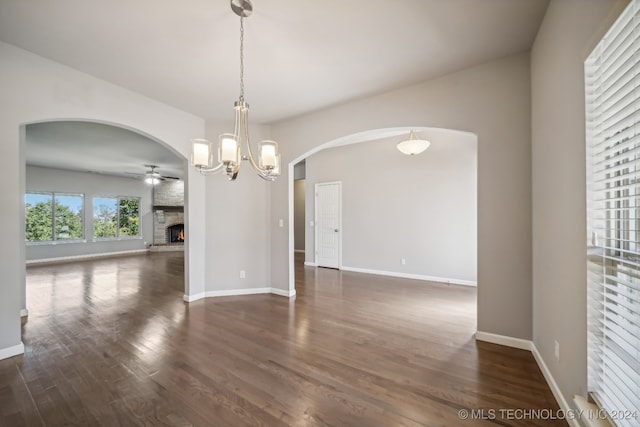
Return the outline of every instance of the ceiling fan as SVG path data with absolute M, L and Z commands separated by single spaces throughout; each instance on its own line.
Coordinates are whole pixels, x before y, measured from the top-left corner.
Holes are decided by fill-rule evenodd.
M 127 174 L 134 175 L 140 177 L 144 177 L 145 183 L 152 185 L 156 185 L 162 181 L 170 179 L 173 180 L 181 180 L 177 177 L 167 176 L 162 175 L 155 170 L 158 166 L 156 165 L 143 165 L 150 169 L 146 171 L 144 175 L 137 173 L 133 173 L 127 172 Z

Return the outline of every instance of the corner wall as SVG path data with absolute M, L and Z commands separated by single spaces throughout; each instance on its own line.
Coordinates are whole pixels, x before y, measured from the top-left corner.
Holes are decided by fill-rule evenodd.
M 429 127 L 466 131 L 478 135 L 478 330 L 528 340 L 532 333 L 531 298 L 531 155 L 530 65 L 528 52 L 500 59 L 398 90 L 352 102 L 275 124 L 272 128 L 272 136 L 279 142 L 284 165 L 337 138 L 369 130 L 419 124 Z M 278 227 L 278 219 L 289 219 L 288 202 L 289 180 L 288 169 L 284 167 L 283 174 L 271 187 L 271 285 L 289 291 L 289 227 Z
M 206 216 L 208 220 L 206 231 L 206 241 L 208 257 L 206 267 L 206 280 L 205 293 L 198 297 L 259 293 L 270 292 L 269 246 L 270 192 L 271 183 L 263 180 L 255 174 L 248 161 L 243 161 L 236 181 L 230 181 L 222 172 L 206 177 Z M 218 135 L 233 130 L 234 122 L 218 122 L 208 121 L 206 125 L 206 138 L 217 144 Z M 249 126 L 254 151 L 258 141 L 271 138 L 269 126 Z M 244 271 L 244 277 L 240 278 L 240 271 Z M 228 114 L 232 116 L 233 111 L 231 107 Z M 242 146 L 243 154 L 247 155 L 246 150 Z
M 587 236 L 586 225 L 584 61 L 592 49 L 627 2 L 610 0 L 555 0 L 550 3 L 534 44 L 531 55 L 532 83 L 532 214 L 533 282 L 533 342 L 567 402 L 576 394 L 586 395 L 587 388 L 586 247 Z M 560 344 L 560 359 L 556 360 L 554 353 L 555 340 Z

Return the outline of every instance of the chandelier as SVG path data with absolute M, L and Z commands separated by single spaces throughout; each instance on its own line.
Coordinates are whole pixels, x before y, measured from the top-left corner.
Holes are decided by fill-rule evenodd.
M 238 100 L 234 103 L 235 117 L 234 132 L 220 135 L 217 150 L 218 164 L 214 166 L 214 149 L 211 142 L 204 139 L 196 139 L 192 140 L 191 164 L 197 168 L 201 174 L 208 174 L 223 171 L 233 182 L 237 177 L 241 161 L 248 160 L 251 166 L 258 176 L 268 181 L 274 181 L 280 174 L 280 156 L 277 143 L 271 140 L 263 140 L 258 145 L 258 162 L 254 158 L 250 145 L 248 118 L 249 106 L 244 97 L 244 18 L 250 16 L 252 12 L 252 5 L 250 0 L 231 0 L 231 10 L 240 17 L 240 94 Z M 242 145 L 246 147 L 247 155 L 242 154 Z

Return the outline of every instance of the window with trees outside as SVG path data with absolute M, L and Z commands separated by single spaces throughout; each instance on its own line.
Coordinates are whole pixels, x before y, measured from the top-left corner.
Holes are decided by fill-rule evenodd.
M 106 239 L 128 237 L 140 236 L 140 219 L 139 214 L 140 198 L 118 197 L 95 197 L 93 200 L 94 227 L 93 238 Z
M 612 424 L 621 427 L 637 427 L 640 420 L 640 99 L 638 91 L 640 84 L 640 63 L 637 55 L 640 50 L 640 1 L 633 0 L 588 58 L 585 64 L 587 179 L 587 277 L 588 385 L 591 396 L 608 415 Z
M 25 194 L 26 242 L 44 242 L 81 240 L 84 238 L 83 215 L 84 196 L 80 194 L 50 193 L 33 193 Z

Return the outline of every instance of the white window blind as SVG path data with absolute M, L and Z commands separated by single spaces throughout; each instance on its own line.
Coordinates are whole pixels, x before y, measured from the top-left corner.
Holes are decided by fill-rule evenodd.
M 634 416 L 640 409 L 640 1 L 633 0 L 585 62 L 587 151 L 588 303 L 588 379 L 589 391 L 600 406 L 613 416 L 611 420 L 616 426 L 631 427 L 640 425 L 640 415 Z

